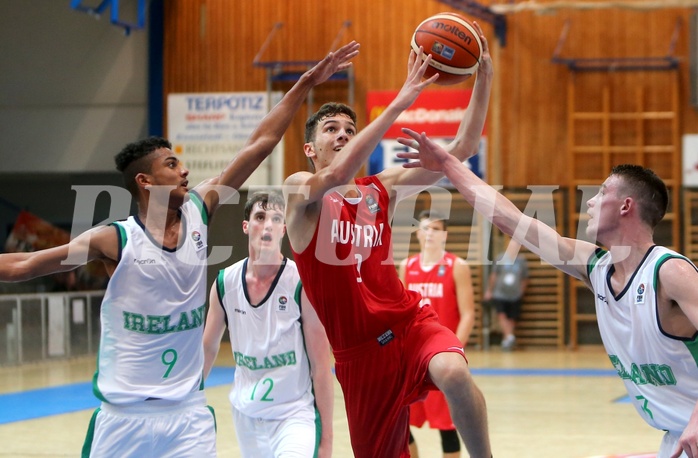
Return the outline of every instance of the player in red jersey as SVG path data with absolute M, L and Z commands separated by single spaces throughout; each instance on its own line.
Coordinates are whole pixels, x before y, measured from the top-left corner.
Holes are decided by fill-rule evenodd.
M 419 307 L 420 295 L 405 289 L 399 280 L 392 256 L 390 225 L 396 203 L 400 198 L 419 192 L 439 179 L 439 174 L 393 167 L 371 177 L 353 179 L 393 122 L 435 78 L 421 80 L 431 59 L 411 51 L 407 79 L 398 94 L 377 119 L 357 135 L 355 114 L 347 105 L 325 104 L 307 122 L 304 149 L 316 172 L 299 172 L 287 178 L 284 188 L 287 200 L 287 231 L 304 287 L 326 330 L 335 356 L 337 377 L 343 389 L 353 451 L 357 458 L 408 457 L 409 404 L 423 397 L 428 389 L 439 388 L 446 396 L 456 425 L 472 457 L 485 458 L 491 455 L 484 398 L 471 377 L 461 343 L 451 331 L 439 324 L 433 309 Z M 483 55 L 471 100 L 450 150 L 455 156 L 465 158 L 477 150 L 486 116 L 493 73 L 486 42 L 483 38 Z
M 420 253 L 403 260 L 400 264 L 399 275 L 407 289 L 419 292 L 422 296 L 421 307 L 432 307 L 439 317 L 439 322 L 454 332 L 465 349 L 474 325 L 475 311 L 471 271 L 465 260 L 445 250 L 447 235 L 447 219 L 437 211 L 425 210 L 419 214 L 419 227 L 417 234 L 420 247 Z M 410 408 L 410 425 L 421 428 L 427 420 L 431 428 L 439 430 L 444 458 L 455 458 L 460 456 L 460 442 L 456 428 L 451 417 L 445 396 L 439 391 L 430 391 L 425 400 L 412 404 Z M 410 433 L 410 452 L 412 458 L 419 458 L 417 445 Z

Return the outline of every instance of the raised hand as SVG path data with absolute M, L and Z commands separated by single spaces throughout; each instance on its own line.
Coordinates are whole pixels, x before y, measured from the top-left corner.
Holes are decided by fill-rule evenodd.
M 397 153 L 397 157 L 402 159 L 417 160 L 413 162 L 408 162 L 403 164 L 403 168 L 415 168 L 420 167 L 426 170 L 440 172 L 444 172 L 444 164 L 450 155 L 447 151 L 429 138 L 424 132 L 420 134 L 408 128 L 402 128 L 403 133 L 410 136 L 410 138 L 399 137 L 397 140 L 400 144 L 417 150 L 416 152 L 412 151 Z
M 351 59 L 358 55 L 360 45 L 356 41 L 352 41 L 333 52 L 328 53 L 328 55 L 305 74 L 312 80 L 315 85 L 320 84 L 328 80 L 336 72 L 344 70 L 352 65 Z
M 430 85 L 438 78 L 438 73 L 426 80 L 423 80 L 424 74 L 432 59 L 431 55 L 427 55 L 424 59 L 424 52 L 421 46 L 418 54 L 413 50 L 410 51 L 410 55 L 408 61 L 408 74 L 405 83 L 396 97 L 393 102 L 399 109 L 404 110 L 411 106 L 423 89 Z
M 478 68 L 477 73 L 489 74 L 493 74 L 493 66 L 491 57 L 489 49 L 489 45 L 484 33 L 481 28 L 477 21 L 473 21 L 473 25 L 474 25 L 478 33 L 480 40 L 482 44 L 482 51 Z

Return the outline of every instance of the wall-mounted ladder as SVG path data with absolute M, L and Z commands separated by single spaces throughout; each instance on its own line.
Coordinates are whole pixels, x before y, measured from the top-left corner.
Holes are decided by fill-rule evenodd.
M 269 46 L 276 33 L 283 27 L 283 23 L 279 22 L 275 24 L 253 61 L 253 66 L 264 68 L 266 72 L 266 88 L 268 95 L 267 100 L 271 101 L 271 93 L 276 82 L 287 82 L 294 83 L 308 70 L 318 63 L 319 60 L 298 61 L 294 60 L 279 60 L 265 61 L 261 60 L 263 55 Z M 348 105 L 353 106 L 354 102 L 354 95 L 355 87 L 353 66 L 349 66 L 346 70 L 337 73 L 330 77 L 329 81 L 345 81 L 347 84 L 347 101 Z M 347 20 L 343 22 L 339 31 L 331 45 L 329 51 L 334 51 L 337 47 L 343 34 L 350 26 L 351 22 Z M 314 96 L 312 89 L 307 96 L 307 103 L 308 117 L 314 112 Z

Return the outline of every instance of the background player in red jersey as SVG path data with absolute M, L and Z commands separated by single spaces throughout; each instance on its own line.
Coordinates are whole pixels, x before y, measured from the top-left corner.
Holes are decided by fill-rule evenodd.
M 445 250 L 447 235 L 447 220 L 442 214 L 431 210 L 424 210 L 419 215 L 419 227 L 417 233 L 420 249 L 420 253 L 405 259 L 400 263 L 399 274 L 406 288 L 421 293 L 422 297 L 421 307 L 431 306 L 439 317 L 439 322 L 454 332 L 465 348 L 474 325 L 475 311 L 471 271 L 465 260 Z M 425 400 L 410 405 L 410 425 L 421 428 L 427 420 L 431 428 L 439 430 L 444 458 L 460 457 L 460 442 L 456 428 L 451 417 L 446 399 L 441 391 L 430 391 Z M 410 432 L 410 451 L 412 458 L 419 458 L 417 445 Z

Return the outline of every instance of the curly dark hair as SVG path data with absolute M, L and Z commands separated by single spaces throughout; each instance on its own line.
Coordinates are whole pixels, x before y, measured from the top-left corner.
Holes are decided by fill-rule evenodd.
M 172 145 L 167 139 L 160 137 L 153 136 L 148 138 L 128 144 L 114 157 L 116 168 L 123 174 L 124 184 L 135 198 L 138 190 L 135 180 L 136 175 L 140 173 L 147 173 L 151 172 L 152 160 L 147 160 L 147 156 L 158 149 L 163 148 L 171 149 Z
M 666 185 L 660 177 L 655 174 L 653 170 L 637 165 L 627 164 L 624 164 L 613 167 L 610 175 L 615 175 L 621 178 L 623 183 L 618 191 L 626 192 L 636 199 L 640 207 L 640 215 L 645 222 L 653 228 L 662 220 L 667 210 L 669 202 L 669 197 Z

